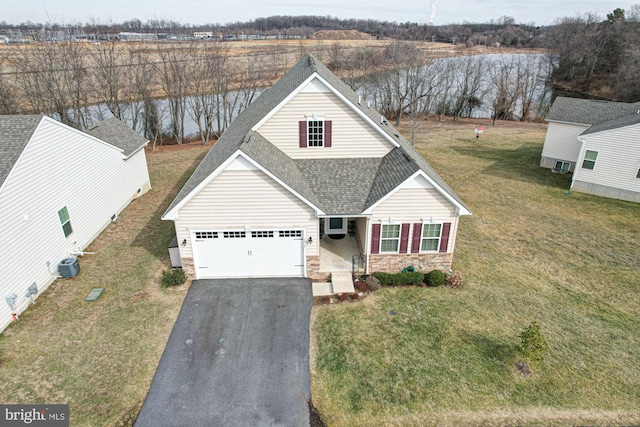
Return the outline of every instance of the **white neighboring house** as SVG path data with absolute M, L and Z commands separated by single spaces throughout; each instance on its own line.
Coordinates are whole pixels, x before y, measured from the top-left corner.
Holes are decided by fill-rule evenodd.
M 542 153 L 540 165 L 559 173 L 573 172 L 571 186 L 572 190 L 600 196 L 636 202 L 640 202 L 640 103 L 626 103 L 559 97 L 555 101 L 546 119 L 549 123 Z
M 35 282 L 39 295 L 53 282 L 58 274 L 57 267 L 60 261 L 86 248 L 129 203 L 151 189 L 144 149 L 148 141 L 117 119 L 111 118 L 84 132 L 70 127 L 44 115 L 0 116 L 0 235 L 4 238 L 0 248 L 0 259 L 4 261 L 0 276 L 0 332 L 11 322 L 11 309 L 4 299 L 7 295 L 15 293 L 17 297 L 14 312 L 19 314 L 29 306 L 30 299 L 25 296 L 30 285 Z

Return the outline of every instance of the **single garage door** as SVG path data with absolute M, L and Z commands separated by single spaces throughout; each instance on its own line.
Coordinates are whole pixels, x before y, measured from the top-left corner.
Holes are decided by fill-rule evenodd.
M 304 276 L 304 245 L 303 230 L 275 230 L 221 230 L 193 231 L 192 236 L 194 259 L 194 265 L 198 279 L 232 277 L 278 277 L 291 276 L 300 277 Z

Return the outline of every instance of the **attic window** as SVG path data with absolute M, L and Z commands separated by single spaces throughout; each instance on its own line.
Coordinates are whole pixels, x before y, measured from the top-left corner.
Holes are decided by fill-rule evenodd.
M 331 147 L 332 122 L 314 114 L 314 115 L 307 117 L 307 120 L 299 122 L 299 144 L 300 148 L 315 147 Z

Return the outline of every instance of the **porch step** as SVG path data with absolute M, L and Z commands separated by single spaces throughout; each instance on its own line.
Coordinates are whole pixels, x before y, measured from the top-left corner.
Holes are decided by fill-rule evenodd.
M 334 272 L 331 273 L 333 293 L 336 294 L 346 293 L 350 294 L 354 293 L 354 290 L 352 274 L 349 272 Z
M 353 280 L 350 272 L 333 272 L 331 275 L 331 282 L 322 282 L 312 283 L 313 296 L 327 296 L 345 293 L 350 294 L 354 293 Z

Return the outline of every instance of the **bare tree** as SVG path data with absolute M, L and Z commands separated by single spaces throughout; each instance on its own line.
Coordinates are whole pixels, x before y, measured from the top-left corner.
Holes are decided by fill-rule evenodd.
M 184 123 L 185 124 L 186 107 L 189 84 L 189 79 L 187 71 L 188 57 L 188 50 L 168 44 L 158 42 L 156 50 L 158 56 L 160 60 L 157 69 L 161 86 L 167 99 L 171 120 L 171 124 L 172 134 L 178 144 L 182 144 L 185 137 Z
M 506 57 L 493 64 L 489 69 L 489 74 L 492 87 L 490 88 L 491 98 L 493 126 L 497 120 L 507 120 L 513 118 L 513 111 L 517 100 L 520 94 L 520 88 L 518 85 L 518 71 L 517 64 L 519 60 L 513 56 Z
M 95 43 L 89 50 L 90 56 L 93 62 L 93 70 L 91 81 L 97 100 L 105 104 L 113 116 L 122 119 L 122 98 L 121 91 L 126 87 L 126 67 L 129 59 L 117 50 L 116 41 Z
M 474 109 L 482 104 L 483 92 L 485 85 L 487 69 L 487 61 L 485 57 L 477 56 L 471 56 L 467 57 L 459 57 L 454 60 L 456 66 L 455 77 L 455 83 L 453 96 L 452 109 L 454 121 L 463 116 L 470 117 Z

